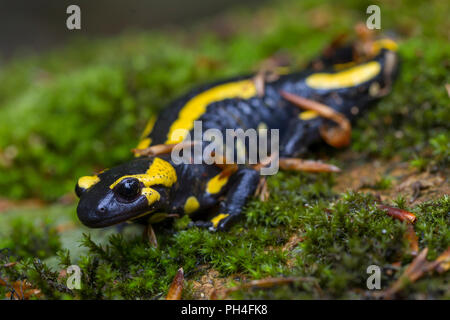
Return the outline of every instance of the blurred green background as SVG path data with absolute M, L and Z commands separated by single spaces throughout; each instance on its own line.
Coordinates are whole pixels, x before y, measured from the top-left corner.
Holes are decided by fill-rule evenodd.
M 373 3 L 381 6 L 381 32 L 394 32 L 400 40 L 401 70 L 392 92 L 354 125 L 351 148 L 336 152 L 326 149 L 331 161 L 345 169 L 346 163 L 338 154 L 355 153 L 361 164 L 392 160 L 404 163 L 417 174 L 427 171 L 447 177 L 450 154 L 450 103 L 445 85 L 450 83 L 450 10 L 448 1 L 334 1 L 290 0 L 243 3 L 220 1 L 213 5 L 210 1 L 179 2 L 170 8 L 171 0 L 165 4 L 132 0 L 126 8 L 118 1 L 108 2 L 112 8 L 106 10 L 104 0 L 95 5 L 80 0 L 83 31 L 71 33 L 65 29 L 65 1 L 45 6 L 12 5 L 14 15 L 0 19 L 2 61 L 0 68 L 0 248 L 9 248 L 10 256 L 0 251 L 0 262 L 21 261 L 15 268 L 2 269 L 10 279 L 28 279 L 45 293 L 45 298 L 159 298 L 164 295 L 177 268 L 181 265 L 193 280 L 204 274 L 203 265 L 214 267 L 222 278 L 237 273 L 247 279 L 286 275 L 312 277 L 320 286 L 318 291 L 311 283 L 242 297 L 251 298 L 368 298 L 365 285 L 365 265 L 374 262 L 394 272 L 382 275 L 385 287 L 394 282 L 400 274 L 391 264 L 401 261 L 403 269 L 411 260 L 404 237 L 405 226 L 373 208 L 374 198 L 360 194 L 338 194 L 331 190 L 335 180 L 330 176 L 282 173 L 269 179 L 270 202 L 251 201 L 245 213 L 246 219 L 226 234 L 216 234 L 195 230 L 184 230 L 185 221 L 179 221 L 173 229 L 157 231 L 161 249 L 150 248 L 142 239 L 137 226 L 127 228 L 119 235 L 116 229 L 90 230 L 80 225 L 75 213 L 76 202 L 73 190 L 78 177 L 96 172 L 132 158 L 130 149 L 135 147 L 149 117 L 157 113 L 173 98 L 200 83 L 257 70 L 265 59 L 280 55 L 298 70 L 340 33 L 352 35 L 355 24 L 367 19 L 366 8 Z M 416 227 L 420 248 L 430 247 L 428 259 L 434 259 L 450 245 L 449 198 L 444 196 L 412 209 L 418 216 Z M 58 274 L 44 268 L 42 261 L 55 270 L 77 262 L 89 278 L 81 291 L 69 296 L 62 294 L 55 285 Z M 409 298 L 449 298 L 448 274 L 420 280 L 403 295 Z M 286 251 L 282 248 L 296 235 L 308 239 Z M 392 182 L 389 177 L 382 177 L 376 188 L 389 189 Z M 407 209 L 407 201 L 400 194 L 395 204 Z M 186 297 L 195 297 L 195 290 L 188 291 Z M 46 204 L 36 209 L 37 199 Z M 23 21 L 24 25 L 14 27 L 16 21 Z M 335 210 L 335 215 L 324 214 Z
M 128 159 L 148 118 L 166 105 L 172 98 L 197 84 L 218 78 L 256 70 L 263 59 L 280 53 L 289 56 L 293 65 L 300 67 L 338 34 L 351 32 L 355 23 L 367 19 L 365 11 L 370 1 L 319 2 L 315 1 L 283 1 L 264 5 L 263 9 L 242 7 L 200 21 L 191 19 L 188 27 L 173 27 L 169 30 L 124 32 L 111 38 L 88 39 L 83 35 L 58 49 L 38 55 L 13 57 L 0 68 L 0 196 L 14 199 L 33 197 L 54 200 L 71 191 L 77 178 Z M 400 83 L 393 96 L 382 103 L 382 112 L 393 119 L 396 129 L 405 131 L 401 138 L 387 135 L 383 146 L 377 145 L 379 116 L 369 116 L 369 127 L 356 132 L 354 147 L 360 151 L 390 154 L 391 149 L 409 148 L 416 152 L 432 136 L 437 136 L 449 123 L 448 103 L 444 86 L 449 76 L 449 38 L 448 1 L 413 1 L 403 5 L 401 1 L 382 2 L 382 30 L 395 32 L 404 40 L 400 50 L 404 62 Z M 103 18 L 97 24 L 110 22 Z

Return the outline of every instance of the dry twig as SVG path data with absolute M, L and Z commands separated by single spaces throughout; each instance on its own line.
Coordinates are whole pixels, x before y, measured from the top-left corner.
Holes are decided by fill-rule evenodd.
M 414 223 L 417 219 L 415 215 L 412 213 L 408 211 L 401 209 L 381 204 L 380 205 L 379 203 L 378 208 L 383 210 L 390 216 L 398 220 L 403 221 L 410 223 Z
M 323 118 L 331 120 L 337 124 L 337 127 L 329 127 L 325 125 L 321 126 L 319 130 L 322 138 L 324 139 L 326 143 L 336 148 L 344 147 L 350 145 L 351 133 L 351 125 L 349 120 L 341 113 L 328 106 L 313 100 L 308 99 L 285 91 L 280 91 L 281 96 L 288 101 L 300 108 L 317 112 Z
M 181 300 L 184 282 L 184 273 L 183 268 L 179 268 L 174 278 L 168 291 L 168 293 L 166 297 L 166 300 Z

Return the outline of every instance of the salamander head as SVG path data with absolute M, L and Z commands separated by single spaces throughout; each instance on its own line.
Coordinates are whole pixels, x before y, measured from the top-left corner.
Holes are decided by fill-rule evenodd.
M 89 227 L 96 228 L 105 227 L 129 220 L 133 220 L 153 212 L 166 206 L 171 186 L 177 181 L 176 171 L 170 163 L 160 158 L 140 158 L 102 172 L 98 175 L 81 177 L 78 181 L 75 190 L 80 199 L 77 210 L 78 217 L 83 224 Z

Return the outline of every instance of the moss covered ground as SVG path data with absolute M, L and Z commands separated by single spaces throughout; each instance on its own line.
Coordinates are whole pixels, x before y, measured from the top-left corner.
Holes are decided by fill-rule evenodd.
M 229 287 L 245 281 L 273 277 L 299 277 L 304 280 L 267 289 L 237 290 L 231 298 L 306 299 L 375 299 L 378 294 L 366 288 L 367 266 L 376 264 L 382 268 L 382 290 L 390 287 L 413 260 L 406 234 L 409 226 L 388 216 L 375 205 L 378 200 L 416 213 L 415 231 L 420 249 L 429 248 L 427 259 L 434 260 L 450 246 L 450 205 L 448 181 L 450 104 L 446 84 L 450 83 L 449 7 L 445 1 L 391 1 L 380 4 L 383 30 L 395 32 L 400 38 L 401 72 L 392 92 L 354 125 L 351 147 L 337 151 L 325 146 L 315 147 L 308 156 L 337 164 L 344 170 L 338 174 L 280 173 L 268 179 L 270 198 L 266 203 L 253 198 L 245 210 L 245 218 L 227 233 L 215 233 L 187 228 L 188 218 L 155 228 L 159 243 L 158 250 L 143 240 L 141 226 L 131 225 L 120 231 L 115 227 L 99 230 L 90 230 L 80 225 L 75 213 L 74 183 L 78 177 L 127 160 L 149 116 L 158 112 L 167 102 L 194 85 L 219 78 L 257 70 L 262 61 L 275 55 L 287 58 L 294 67 L 300 68 L 339 33 L 352 31 L 355 24 L 366 19 L 365 10 L 372 1 L 327 1 L 285 1 L 268 3 L 257 9 L 235 9 L 187 28 L 142 33 L 130 32 L 114 39 L 89 41 L 82 39 L 63 48 L 38 56 L 20 57 L 3 65 L 0 74 L 0 247 L 0 277 L 10 284 L 25 279 L 41 292 L 30 297 L 52 299 L 163 299 L 178 267 L 184 267 L 186 282 L 183 298 L 208 298 L 213 287 Z M 403 288 L 394 298 L 423 299 L 450 299 L 449 272 L 428 274 Z M 70 291 L 66 287 L 64 269 L 71 264 L 80 265 L 82 272 L 82 289 Z M 0 296 L 7 296 L 10 287 L 0 285 Z

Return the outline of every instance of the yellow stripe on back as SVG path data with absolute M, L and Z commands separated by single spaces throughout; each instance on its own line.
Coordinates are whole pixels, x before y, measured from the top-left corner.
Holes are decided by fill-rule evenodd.
M 143 132 L 142 131 L 141 139 L 145 138 L 151 133 L 156 122 L 157 118 L 154 114 L 149 120 L 147 123 L 145 128 Z
M 147 123 L 145 128 L 141 136 L 141 139 L 136 148 L 137 149 L 144 149 L 148 148 L 151 144 L 152 143 L 152 139 L 147 136 L 152 132 L 152 131 L 157 119 L 157 118 L 154 114 L 149 120 Z M 140 156 L 138 153 L 134 153 L 135 157 L 139 157 Z
M 140 141 L 136 148 L 137 149 L 145 149 L 149 147 L 152 141 L 152 139 L 150 138 L 144 138 L 144 139 Z
M 377 76 L 381 70 L 381 67 L 379 63 L 375 61 L 372 61 L 367 63 L 338 72 L 334 73 L 316 73 L 309 76 L 306 80 L 306 84 L 312 88 L 317 89 L 336 89 L 356 86 L 369 80 Z
M 226 99 L 233 98 L 237 98 L 248 99 L 256 95 L 256 88 L 252 80 L 242 80 L 237 82 L 227 83 L 216 86 L 197 95 L 188 101 L 184 107 L 180 111 L 178 118 L 171 126 L 167 135 L 167 139 L 166 144 L 174 144 L 182 142 L 187 134 L 193 127 L 194 121 L 200 118 L 205 112 L 209 104 Z M 184 130 L 185 132 L 184 136 L 180 135 L 174 134 L 177 130 Z
M 309 120 L 318 117 L 318 113 L 312 110 L 306 110 L 308 111 L 304 111 L 300 113 L 299 114 L 299 119 L 304 120 Z
M 394 41 L 390 39 L 386 38 L 385 39 L 381 39 L 374 42 L 373 45 L 373 54 L 378 54 L 381 50 L 383 48 L 388 49 L 386 50 L 397 51 L 398 49 L 398 44 Z

